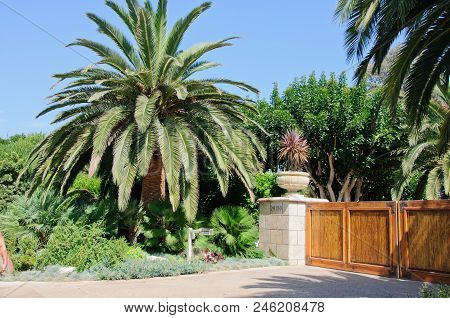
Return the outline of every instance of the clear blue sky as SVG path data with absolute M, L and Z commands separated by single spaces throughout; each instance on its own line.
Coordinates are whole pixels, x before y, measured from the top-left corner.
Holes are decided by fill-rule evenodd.
M 183 43 L 183 48 L 199 42 L 218 40 L 230 36 L 241 36 L 232 46 L 212 53 L 207 57 L 223 65 L 206 75 L 229 78 L 244 81 L 257 87 L 261 92 L 261 98 L 267 98 L 276 81 L 282 90 L 296 77 L 316 72 L 340 72 L 349 68 L 345 57 L 343 28 L 334 20 L 333 15 L 336 0 L 309 1 L 305 0 L 213 0 L 213 6 L 192 26 Z M 118 20 L 102 0 L 67 1 L 55 0 L 0 0 L 0 59 L 2 74 L 0 81 L 0 138 L 17 133 L 48 132 L 54 128 L 49 124 L 55 113 L 36 120 L 35 116 L 46 104 L 45 97 L 51 94 L 50 87 L 55 83 L 50 75 L 85 66 L 91 63 L 6 7 L 5 3 L 64 43 L 69 43 L 80 37 L 104 41 L 102 36 L 97 34 L 94 24 L 84 16 L 86 12 L 93 12 L 119 25 Z M 199 0 L 169 0 L 169 23 L 204 1 Z M 74 48 L 91 61 L 97 61 L 96 56 L 81 48 Z M 126 1 L 116 0 L 122 4 Z

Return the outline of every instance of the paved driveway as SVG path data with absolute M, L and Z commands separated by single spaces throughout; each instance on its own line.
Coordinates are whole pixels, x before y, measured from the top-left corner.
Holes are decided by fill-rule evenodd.
M 138 298 L 142 297 L 151 298 L 161 298 L 172 297 L 176 298 L 191 297 L 195 298 L 250 297 L 299 297 L 412 297 L 416 296 L 421 282 L 406 281 L 325 269 L 314 267 L 296 267 L 292 266 L 209 273 L 205 274 L 141 280 L 123 281 L 69 282 L 0 282 L 0 297 L 99 297 Z

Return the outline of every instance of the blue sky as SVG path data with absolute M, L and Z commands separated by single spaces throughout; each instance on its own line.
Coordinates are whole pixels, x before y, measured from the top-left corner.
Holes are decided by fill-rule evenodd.
M 211 53 L 207 59 L 222 63 L 221 67 L 204 75 L 208 76 L 224 77 L 247 82 L 260 90 L 262 98 L 267 98 L 276 81 L 282 90 L 296 77 L 316 72 L 340 72 L 350 67 L 346 60 L 343 44 L 344 40 L 343 29 L 333 17 L 336 0 L 309 1 L 305 0 L 213 0 L 213 5 L 189 30 L 181 47 L 186 47 L 199 42 L 218 40 L 231 36 L 240 36 L 233 46 Z M 94 24 L 84 16 L 86 12 L 93 12 L 119 25 L 119 21 L 104 4 L 103 0 L 62 1 L 58 0 L 0 0 L 0 59 L 2 74 L 0 81 L 0 138 L 18 133 L 48 132 L 55 128 L 49 124 L 55 113 L 36 120 L 35 116 L 46 104 L 45 97 L 51 94 L 50 88 L 54 83 L 51 74 L 86 66 L 97 60 L 95 55 L 81 48 L 75 48 L 76 53 L 59 42 L 68 43 L 80 37 L 107 42 L 96 31 Z M 169 22 L 173 22 L 176 18 L 186 14 L 195 6 L 203 2 L 199 0 L 169 0 Z M 45 32 L 29 22 L 25 17 L 46 31 Z M 4 5 L 9 5 L 16 13 Z M 126 1 L 116 0 L 122 4 Z

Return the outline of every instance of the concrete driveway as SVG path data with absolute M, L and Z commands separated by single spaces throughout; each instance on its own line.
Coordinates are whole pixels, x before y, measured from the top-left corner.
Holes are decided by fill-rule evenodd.
M 37 297 L 72 298 L 105 298 L 109 297 L 122 298 L 181 298 L 185 297 L 200 298 L 249 297 L 294 297 L 299 298 L 322 297 L 416 297 L 420 286 L 421 282 L 399 280 L 312 267 L 277 267 L 220 272 L 163 278 L 155 278 L 143 280 L 117 281 L 65 282 L 0 282 L 0 297 Z

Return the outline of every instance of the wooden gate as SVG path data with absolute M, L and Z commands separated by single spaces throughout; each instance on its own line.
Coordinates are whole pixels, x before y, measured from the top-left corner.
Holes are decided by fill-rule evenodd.
M 450 284 L 450 200 L 430 201 L 370 202 L 326 203 L 311 203 L 308 207 L 306 217 L 306 265 L 317 266 L 387 276 L 394 276 L 426 281 Z
M 347 202 L 345 203 L 313 203 L 309 205 L 306 218 L 306 264 L 316 266 L 387 276 L 393 276 L 397 275 L 398 246 L 396 232 L 396 202 Z
M 437 282 L 450 284 L 450 200 L 441 200 L 437 201 L 405 201 L 399 202 L 399 232 L 401 252 L 401 266 L 400 273 L 402 277 L 432 282 Z

